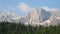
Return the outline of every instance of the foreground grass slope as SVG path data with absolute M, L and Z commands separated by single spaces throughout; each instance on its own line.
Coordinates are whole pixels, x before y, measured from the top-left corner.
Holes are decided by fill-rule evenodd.
M 59 26 L 55 26 L 45 27 L 42 26 L 36 27 L 29 26 L 31 25 L 26 26 L 22 24 L 23 25 L 14 23 L 4 22 L 0 22 L 0 34 L 60 34 L 60 24 Z

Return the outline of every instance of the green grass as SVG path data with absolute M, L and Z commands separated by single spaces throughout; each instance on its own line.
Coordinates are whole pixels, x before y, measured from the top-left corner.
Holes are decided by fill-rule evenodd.
M 22 24 L 23 25 L 19 24 L 12 23 L 6 22 L 1 22 L 0 25 L 0 34 L 60 34 L 60 25 L 56 26 L 44 27 L 43 26 L 35 27 L 29 26 L 31 25 L 26 26 Z

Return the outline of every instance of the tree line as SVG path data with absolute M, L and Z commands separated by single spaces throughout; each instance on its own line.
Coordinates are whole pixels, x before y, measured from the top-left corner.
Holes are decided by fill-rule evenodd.
M 31 25 L 25 26 L 25 25 L 20 23 L 18 24 L 17 24 L 13 22 L 12 23 L 8 22 L 0 22 L 0 34 L 60 34 L 60 25 L 56 26 L 51 26 L 47 27 L 41 26 L 37 27 L 36 25 L 36 27 L 30 26 Z

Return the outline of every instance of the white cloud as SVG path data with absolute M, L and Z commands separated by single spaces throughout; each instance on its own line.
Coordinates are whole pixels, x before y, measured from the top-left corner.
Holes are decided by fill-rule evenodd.
M 43 6 L 45 7 L 41 7 L 44 9 L 48 11 L 49 11 L 49 8 L 47 6 Z
M 20 2 L 18 6 L 17 6 L 19 10 L 26 11 L 27 11 L 31 8 L 25 4 L 26 3 Z
M 42 7 L 44 9 L 47 11 L 49 11 L 53 14 L 57 16 L 60 16 L 60 9 L 54 8 L 50 8 L 46 6 Z
M 44 9 L 47 11 L 58 11 L 60 9 L 54 8 L 50 8 L 46 6 L 42 7 Z

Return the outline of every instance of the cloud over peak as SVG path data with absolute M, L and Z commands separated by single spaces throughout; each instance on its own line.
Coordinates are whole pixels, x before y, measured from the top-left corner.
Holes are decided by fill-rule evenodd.
M 35 7 L 32 7 L 32 8 L 28 6 L 28 5 L 23 2 L 20 2 L 18 6 L 17 7 L 18 9 L 25 12 L 28 12 L 34 9 L 31 9 Z M 60 9 L 54 8 L 50 8 L 47 6 L 42 6 L 44 7 L 40 7 L 47 11 L 56 11 L 60 10 Z
M 23 11 L 26 11 L 30 9 L 31 8 L 24 3 L 25 2 L 20 2 L 18 6 L 19 9 Z
M 50 8 L 47 6 L 43 6 L 45 7 L 41 7 L 47 11 L 58 11 L 60 9 L 54 8 Z

